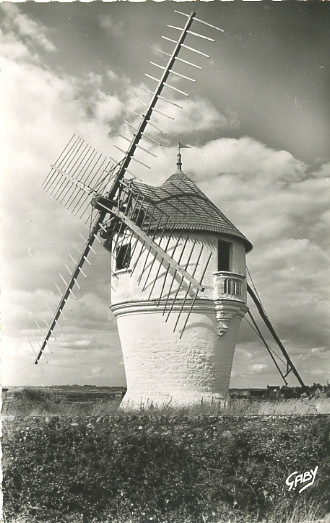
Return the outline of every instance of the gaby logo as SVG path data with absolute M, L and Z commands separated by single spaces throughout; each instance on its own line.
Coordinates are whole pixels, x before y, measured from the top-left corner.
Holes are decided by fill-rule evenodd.
M 299 490 L 299 494 L 300 493 L 308 487 L 313 485 L 315 480 L 316 474 L 318 469 L 317 465 L 314 470 L 312 469 L 300 474 L 296 471 L 289 475 L 286 480 L 286 485 L 290 486 L 289 487 L 289 491 L 294 490 L 297 488 L 298 484 L 302 484 L 307 483 Z

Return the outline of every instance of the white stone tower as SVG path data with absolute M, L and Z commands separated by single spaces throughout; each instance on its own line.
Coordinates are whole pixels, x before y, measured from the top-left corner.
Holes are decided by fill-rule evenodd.
M 159 406 L 164 405 L 183 406 L 224 399 L 227 395 L 235 347 L 241 321 L 246 312 L 246 253 L 253 247 L 244 236 L 181 170 L 181 158 L 178 154 L 177 171 L 158 188 L 132 181 L 135 189 L 148 201 L 171 217 L 172 223 L 171 230 L 160 232 L 154 227 L 155 240 L 172 255 L 174 259 L 194 273 L 198 281 L 202 276 L 202 270 L 211 251 L 212 256 L 203 280 L 204 292 L 198 294 L 191 310 L 193 292 L 184 303 L 181 323 L 191 308 L 190 316 L 182 336 L 180 326 L 173 332 L 187 288 L 182 288 L 176 296 L 180 278 L 178 273 L 171 288 L 170 284 L 171 278 L 166 278 L 166 267 L 160 267 L 160 262 L 146 261 L 147 249 L 138 257 L 138 249 L 132 249 L 132 242 L 122 241 L 112 260 L 112 284 L 111 309 L 117 321 L 122 348 L 127 382 L 127 392 L 122 402 L 121 408 L 137 408 L 150 405 Z M 204 246 L 202 254 L 198 260 L 196 251 L 188 261 L 189 245 L 195 243 Z M 139 280 L 142 273 L 152 269 L 145 290 Z M 190 235 L 183 253 L 183 236 Z M 174 250 L 180 235 L 182 239 Z

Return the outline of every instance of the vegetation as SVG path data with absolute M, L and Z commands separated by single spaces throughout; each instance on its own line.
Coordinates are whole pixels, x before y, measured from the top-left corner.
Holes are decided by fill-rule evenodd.
M 65 386 L 45 388 L 31 387 L 12 388 L 9 393 L 10 397 L 5 392 L 2 412 L 6 415 L 35 416 L 51 415 L 64 416 L 102 416 L 116 413 L 125 390 L 123 387 L 110 387 L 98 388 L 90 386 L 78 386 L 70 387 Z M 168 408 L 160 409 L 163 414 L 198 415 L 291 415 L 330 414 L 330 397 L 325 396 L 296 399 L 282 399 L 273 401 L 242 399 L 234 399 L 221 404 L 202 404 L 198 406 L 178 409 Z
M 210 522 L 253 523 L 257 521 L 301 523 L 323 518 L 329 510 L 328 487 L 330 468 L 329 449 L 330 419 L 323 415 L 310 416 L 250 417 L 210 415 L 204 406 L 204 412 L 151 410 L 138 413 L 121 413 L 102 417 L 36 416 L 7 418 L 4 423 L 3 448 L 5 523 L 60 522 L 108 523 L 141 522 L 195 523 Z M 319 467 L 314 485 L 300 493 L 296 490 L 289 491 L 285 481 L 288 475 L 295 471 L 303 472 Z
M 78 386 L 70 387 L 68 386 L 43 388 L 41 387 L 22 387 L 12 388 L 6 391 L 3 395 L 3 400 L 2 413 L 7 416 L 12 415 L 27 416 L 32 415 L 36 416 L 53 415 L 65 416 L 82 415 L 80 416 L 88 415 L 95 416 L 106 415 L 116 412 L 121 400 L 122 394 L 125 389 L 121 387 L 104 387 L 102 388 Z

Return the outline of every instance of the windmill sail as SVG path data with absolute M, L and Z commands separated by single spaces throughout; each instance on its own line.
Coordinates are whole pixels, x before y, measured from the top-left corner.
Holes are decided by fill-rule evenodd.
M 202 266 L 203 246 L 197 249 L 196 242 L 190 240 L 189 234 L 179 233 L 175 242 L 173 232 L 192 214 L 203 220 L 205 216 L 203 201 L 193 187 L 190 201 L 179 183 L 175 186 L 177 200 L 166 197 L 166 188 L 162 187 L 162 197 L 149 186 L 146 194 L 135 182 L 130 183 L 125 179 L 126 175 L 136 176 L 130 170 L 132 161 L 148 169 L 149 165 L 137 155 L 140 150 L 150 156 L 156 156 L 141 140 L 161 146 L 162 137 L 157 139 L 145 132 L 148 126 L 165 135 L 159 126 L 152 119 L 154 113 L 173 120 L 171 116 L 157 107 L 158 101 L 183 109 L 171 94 L 189 97 L 189 93 L 172 83 L 175 78 L 188 84 L 195 83 L 195 78 L 175 71 L 175 63 L 180 62 L 200 71 L 200 65 L 179 56 L 182 49 L 193 57 L 210 58 L 207 54 L 186 43 L 186 36 L 213 42 L 213 38 L 191 30 L 195 22 L 223 33 L 224 30 L 197 18 L 193 11 L 190 15 L 177 11 L 175 12 L 187 19 L 183 27 L 168 25 L 171 31 L 180 32 L 177 39 L 163 35 L 163 40 L 175 45 L 171 52 L 158 51 L 168 59 L 166 65 L 150 62 L 158 73 L 144 75 L 151 81 L 156 83 L 155 91 L 142 87 L 152 97 L 148 103 L 137 100 L 144 108 L 143 114 L 131 111 L 138 123 L 124 120 L 132 137 L 119 135 L 125 142 L 125 146 L 114 146 L 123 156 L 119 161 L 99 153 L 81 138 L 74 135 L 53 165 L 43 184 L 44 189 L 79 218 L 89 219 L 90 208 L 97 212 L 84 247 L 72 271 L 66 266 L 70 276 L 68 281 L 60 274 L 66 288 L 57 307 L 53 320 L 47 326 L 48 330 L 35 361 L 36 365 L 52 335 L 69 297 L 74 295 L 73 288 L 78 285 L 79 274 L 85 275 L 83 268 L 85 262 L 89 263 L 88 256 L 98 235 L 102 236 L 115 259 L 121 256 L 124 265 L 129 257 L 135 260 L 131 270 L 131 277 L 137 269 L 141 272 L 135 275 L 143 291 L 149 290 L 149 298 L 162 308 L 165 322 L 175 309 L 176 314 L 173 331 L 181 324 L 180 339 L 183 334 L 199 294 L 204 291 L 203 279 L 210 261 L 210 254 Z M 300 383 L 304 387 L 302 380 L 276 334 L 257 297 L 248 285 L 248 291 L 264 321 L 285 357 L 287 364 L 287 373 L 293 371 Z M 214 209 L 208 207 L 207 214 L 212 221 Z M 179 143 L 179 150 L 190 146 Z M 145 255 L 142 266 L 138 262 Z M 240 237 L 243 242 L 249 243 L 244 237 Z M 177 217 L 174 224 L 172 214 Z M 161 284 L 157 286 L 158 280 L 162 280 Z M 159 294 L 154 296 L 155 288 Z M 242 234 L 236 231 L 235 236 Z
M 104 213 L 99 213 L 99 214 L 93 226 L 86 245 L 74 270 L 72 276 L 60 301 L 57 308 L 54 318 L 49 326 L 48 331 L 46 335 L 36 359 L 35 362 L 37 365 L 47 344 L 49 339 L 53 333 L 53 332 L 62 313 L 64 307 L 70 295 L 74 286 L 76 283 L 81 271 L 84 264 L 95 240 L 96 235 L 99 231 L 100 225 L 104 219 Z
M 189 94 L 168 82 L 170 76 L 180 77 L 184 80 L 194 82 L 192 78 L 174 71 L 174 67 L 177 60 L 201 70 L 199 65 L 179 57 L 180 50 L 184 48 L 200 56 L 209 57 L 209 55 L 184 44 L 187 34 L 214 42 L 214 39 L 201 35 L 190 30 L 194 20 L 203 24 L 192 11 L 190 15 L 175 11 L 188 19 L 183 28 L 167 26 L 180 32 L 177 40 L 163 36 L 168 41 L 175 44 L 171 53 L 161 52 L 169 58 L 166 67 L 152 62 L 151 64 L 162 71 L 159 79 L 149 74 L 145 75 L 158 84 L 154 92 L 146 90 L 153 95 L 148 105 L 142 102 L 146 109 L 143 115 L 133 112 L 142 119 L 137 128 L 129 122 L 125 122 L 133 132 L 133 138 L 121 137 L 130 142 L 126 151 L 116 146 L 125 155 L 119 162 L 105 157 L 79 137 L 74 135 L 52 167 L 42 187 L 80 218 L 84 217 L 91 202 L 98 211 L 85 247 L 68 283 L 64 278 L 66 289 L 61 299 L 54 317 L 50 325 L 36 360 L 38 362 L 56 325 L 68 298 L 73 292 L 73 288 L 77 283 L 77 279 L 91 249 L 96 236 L 101 231 L 107 236 L 111 232 L 107 242 L 112 242 L 112 236 L 116 233 L 116 246 L 122 233 L 128 229 L 131 238 L 136 237 L 134 250 L 139 242 L 150 253 L 154 264 L 156 257 L 160 264 L 166 264 L 168 273 L 171 267 L 175 275 L 179 273 L 181 280 L 179 287 L 185 282 L 188 286 L 187 296 L 191 287 L 195 289 L 195 299 L 198 292 L 203 291 L 202 282 L 197 280 L 168 253 L 167 249 L 160 246 L 160 242 L 154 241 L 156 234 L 152 229 L 153 221 L 151 217 L 158 213 L 158 226 L 162 226 L 164 232 L 169 221 L 167 216 L 166 227 L 162 221 L 164 214 L 150 205 L 147 213 L 144 207 L 143 228 L 139 226 L 142 206 L 135 216 L 128 213 L 131 208 L 138 209 L 139 203 L 132 193 L 126 194 L 128 200 L 123 203 L 123 180 L 126 173 L 132 174 L 128 169 L 132 160 L 150 168 L 146 164 L 134 156 L 138 148 L 152 155 L 154 154 L 139 144 L 142 139 L 161 145 L 158 141 L 144 132 L 148 125 L 162 132 L 157 126 L 149 121 L 154 113 L 169 116 L 155 108 L 158 100 L 180 107 L 177 103 L 163 95 L 163 90 L 170 90 L 189 97 Z M 106 228 L 103 223 L 110 213 Z M 211 28 L 220 29 L 205 22 Z M 144 282 L 145 288 L 148 278 Z
M 248 292 L 256 306 L 259 313 L 262 319 L 281 351 L 286 361 L 287 368 L 285 376 L 282 372 L 276 362 L 276 366 L 286 384 L 285 379 L 291 371 L 295 375 L 304 392 L 308 394 L 306 387 L 302 379 L 294 365 L 288 353 L 280 339 L 275 331 L 275 330 L 263 308 L 261 302 L 254 291 L 249 284 L 247 287 Z M 273 357 L 269 349 L 268 351 L 271 355 L 274 362 L 275 362 Z M 263 343 L 267 346 L 266 342 Z

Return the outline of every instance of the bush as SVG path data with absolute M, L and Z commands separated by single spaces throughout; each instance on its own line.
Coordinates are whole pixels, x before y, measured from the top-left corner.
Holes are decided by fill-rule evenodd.
M 24 512 L 27 522 L 81 521 L 88 522 L 186 522 L 255 521 L 260 520 L 271 521 L 271 514 L 277 513 L 277 522 L 286 521 L 293 506 L 298 514 L 314 501 L 319 518 L 327 511 L 327 483 L 329 479 L 330 463 L 327 455 L 330 421 L 326 416 L 306 417 L 235 418 L 212 416 L 161 415 L 156 413 L 124 414 L 99 418 L 24 418 L 7 421 L 4 430 L 4 481 L 5 515 L 17 522 Z M 300 494 L 294 491 L 289 492 L 285 482 L 286 476 L 295 471 L 303 472 L 319 465 L 315 484 Z

